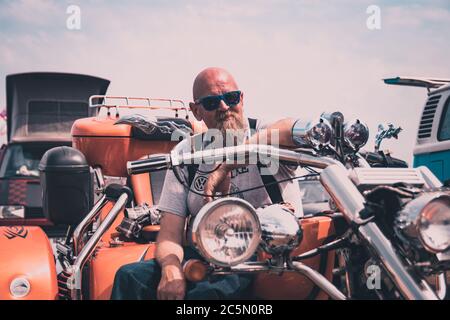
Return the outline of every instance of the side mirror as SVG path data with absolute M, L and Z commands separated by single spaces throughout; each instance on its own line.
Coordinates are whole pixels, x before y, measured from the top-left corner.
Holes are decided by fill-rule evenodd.
M 381 143 L 384 139 L 388 139 L 393 138 L 398 139 L 398 135 L 403 129 L 400 127 L 396 127 L 391 123 L 386 124 L 388 125 L 379 124 L 378 129 L 378 131 L 375 137 L 375 152 L 378 152 L 380 148 Z

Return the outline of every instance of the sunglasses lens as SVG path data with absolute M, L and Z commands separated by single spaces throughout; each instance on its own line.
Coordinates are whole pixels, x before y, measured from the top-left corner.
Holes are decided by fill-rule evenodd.
M 241 92 L 239 91 L 232 91 L 234 92 L 229 92 L 223 95 L 224 100 L 227 105 L 230 106 L 234 106 L 238 104 L 239 104 L 240 100 Z
M 239 91 L 231 91 L 233 92 L 229 92 L 222 95 L 205 97 L 200 100 L 200 102 L 207 111 L 212 111 L 217 109 L 220 105 L 221 100 L 223 99 L 225 103 L 226 104 L 230 107 L 233 107 L 240 103 L 241 92 Z
M 203 98 L 201 102 L 204 108 L 208 111 L 212 111 L 218 108 L 220 104 L 221 99 L 217 96 L 209 96 L 211 97 L 207 97 Z

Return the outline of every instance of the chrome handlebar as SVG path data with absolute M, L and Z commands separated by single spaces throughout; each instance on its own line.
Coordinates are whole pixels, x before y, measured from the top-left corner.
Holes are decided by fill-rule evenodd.
M 168 169 L 172 168 L 170 154 L 154 154 L 156 155 L 151 155 L 146 158 L 134 161 L 127 161 L 127 171 L 130 175 L 156 171 Z
M 170 169 L 175 166 L 206 163 L 213 163 L 224 162 L 234 163 L 235 159 L 242 161 L 249 161 L 247 163 L 257 163 L 257 159 L 275 160 L 322 169 L 332 165 L 344 166 L 339 161 L 325 157 L 318 157 L 290 150 L 277 148 L 269 145 L 264 145 L 250 144 L 214 149 L 207 149 L 190 153 L 184 153 L 180 154 L 174 151 L 169 154 L 160 154 L 150 155 L 147 159 L 143 159 L 127 162 L 127 172 L 130 174 L 136 174 L 161 170 Z

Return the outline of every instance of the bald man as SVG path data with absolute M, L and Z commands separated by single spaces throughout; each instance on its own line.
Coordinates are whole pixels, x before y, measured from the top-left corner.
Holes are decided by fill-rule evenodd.
M 158 208 L 162 214 L 156 248 L 156 259 L 127 265 L 120 268 L 116 275 L 111 299 L 237 299 L 246 297 L 251 281 L 251 276 L 229 275 L 215 276 L 205 281 L 194 283 L 186 283 L 182 269 L 182 262 L 192 258 L 202 259 L 192 248 L 182 246 L 187 215 L 196 215 L 205 203 L 212 200 L 212 195 L 219 191 L 227 193 L 230 189 L 257 208 L 272 203 L 274 198 L 269 189 L 245 190 L 264 184 L 257 164 L 223 164 L 217 169 L 215 165 L 202 163 L 191 182 L 191 188 L 196 189 L 196 193 L 191 192 L 180 183 L 171 170 L 167 172 Z M 232 140 L 234 144 L 241 143 L 257 143 L 262 141 L 266 144 L 275 144 L 285 146 L 295 146 L 291 136 L 294 120 L 285 118 L 270 125 L 264 125 L 261 121 L 257 121 L 255 126 L 256 132 L 251 136 L 249 121 L 244 115 L 244 94 L 239 89 L 235 80 L 229 72 L 220 68 L 207 68 L 198 74 L 194 81 L 193 90 L 193 101 L 189 106 L 197 120 L 204 122 L 210 131 L 215 130 L 221 133 L 223 139 L 231 130 L 243 132 L 241 140 Z M 279 192 L 281 197 L 298 216 L 302 216 L 301 196 L 297 181 L 285 181 L 279 184 Z M 272 178 L 282 181 L 294 176 L 295 168 L 280 165 Z M 191 152 L 194 146 L 193 140 L 184 140 L 175 147 L 179 152 Z M 277 141 L 271 141 L 273 130 L 277 133 Z M 189 174 L 185 168 L 184 173 L 187 178 Z M 202 141 L 200 147 L 204 147 L 206 142 Z

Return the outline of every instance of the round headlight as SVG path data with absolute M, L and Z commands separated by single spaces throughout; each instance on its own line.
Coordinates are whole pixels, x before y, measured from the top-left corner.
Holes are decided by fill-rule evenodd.
M 28 295 L 31 289 L 31 286 L 28 280 L 25 278 L 19 277 L 21 278 L 16 278 L 11 282 L 10 287 L 10 291 L 11 295 L 15 298 L 22 298 Z
M 450 248 L 450 196 L 446 195 L 443 195 L 434 199 L 425 205 L 420 214 L 418 222 L 418 229 L 421 241 L 426 248 L 431 251 L 436 253 L 445 251 Z
M 369 138 L 369 130 L 366 124 L 362 123 L 360 120 L 356 119 L 356 120 L 346 123 L 344 127 L 344 138 L 346 143 L 351 147 L 355 149 L 359 149 L 366 144 Z
M 238 198 L 229 197 L 217 200 L 209 203 L 202 208 L 194 219 L 192 226 L 192 230 L 191 239 L 192 243 L 206 260 L 220 266 L 233 266 L 248 260 L 256 250 L 260 242 L 261 236 L 261 227 L 255 210 L 248 202 Z
M 300 147 L 312 147 L 317 148 L 320 146 L 324 146 L 329 144 L 331 140 L 332 132 L 331 126 L 327 120 L 323 118 L 319 118 L 321 119 L 315 121 L 311 121 L 297 120 L 293 126 L 292 131 L 292 137 L 295 144 Z

